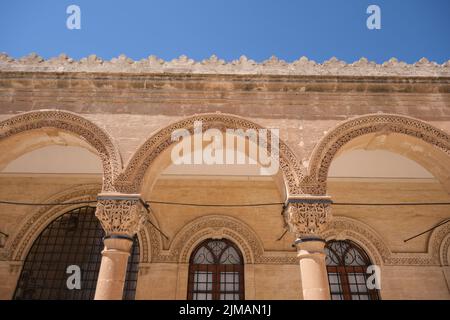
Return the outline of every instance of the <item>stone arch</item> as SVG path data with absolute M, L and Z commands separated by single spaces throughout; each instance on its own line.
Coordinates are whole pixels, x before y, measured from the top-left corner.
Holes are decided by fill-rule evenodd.
M 450 243 L 450 233 L 448 233 L 446 237 L 443 240 L 440 246 L 440 252 L 439 250 L 440 258 L 440 262 L 441 266 L 450 266 L 450 257 L 449 253 Z
M 450 266 L 450 256 L 448 255 L 450 246 L 450 222 L 446 222 L 448 223 L 442 225 L 438 228 L 434 229 L 430 236 L 428 244 L 428 253 L 430 254 L 431 258 L 436 264 L 440 264 L 442 266 Z
M 80 207 L 80 205 L 73 204 L 75 205 L 59 206 L 45 206 L 39 207 L 24 220 L 12 237 L 11 240 L 6 247 L 10 260 L 16 260 L 23 261 L 32 245 L 35 240 L 45 228 L 48 225 L 58 217 L 69 211 Z M 48 202 L 66 202 L 89 201 L 96 201 L 97 195 L 101 189 L 100 185 L 93 184 L 91 185 L 86 185 L 68 189 L 53 196 L 45 200 Z
M 333 240 L 351 240 L 361 246 L 370 258 L 372 262 L 380 266 L 384 263 L 384 259 L 390 255 L 390 252 L 388 247 L 377 233 L 368 226 L 361 222 L 347 217 L 335 216 L 331 222 L 329 228 L 324 232 L 323 237 L 326 241 Z
M 46 134 L 50 136 L 61 132 L 65 132 L 79 140 L 85 147 L 89 147 L 97 153 L 101 160 L 103 168 L 103 191 L 114 191 L 114 180 L 122 168 L 122 164 L 120 154 L 110 135 L 105 131 L 92 122 L 74 113 L 60 110 L 38 110 L 17 115 L 0 122 L 0 143 L 5 139 L 13 137 L 20 134 L 26 134 L 36 130 L 47 130 Z M 36 146 L 28 146 L 32 151 Z M 56 130 L 56 133 L 50 130 Z
M 6 249 L 8 260 L 19 261 L 24 261 L 30 249 L 34 242 L 45 228 L 52 222 L 60 216 L 79 207 L 79 203 L 65 206 L 46 206 L 40 207 L 30 214 L 30 216 L 24 220 L 12 237 L 10 242 L 7 242 Z M 53 196 L 46 200 L 46 202 L 66 202 L 93 201 L 92 207 L 97 200 L 97 196 L 101 189 L 101 185 L 91 184 L 68 189 Z M 147 228 L 143 228 L 137 236 L 139 241 L 140 249 L 140 262 L 148 262 L 151 258 L 151 253 L 149 245 L 149 237 Z
M 422 141 L 431 146 L 433 151 L 445 156 L 450 162 L 450 135 L 443 131 L 423 121 L 413 118 L 401 115 L 389 114 L 371 114 L 354 118 L 343 122 L 326 134 L 316 146 L 312 153 L 309 163 L 308 175 L 302 182 L 303 188 L 308 193 L 316 195 L 322 195 L 326 194 L 326 187 L 328 172 L 332 161 L 341 148 L 352 140 L 367 134 L 380 133 L 391 133 L 402 134 Z
M 149 263 L 153 261 L 153 256 L 160 253 L 162 249 L 162 237 L 160 233 L 156 230 L 154 226 L 160 228 L 159 224 L 156 218 L 151 210 L 147 214 L 147 218 L 145 222 L 141 227 L 139 232 L 137 235 L 139 240 L 140 248 L 140 263 Z
M 144 143 L 140 147 L 129 161 L 124 171 L 121 173 L 116 181 L 116 188 L 122 192 L 131 193 L 138 193 L 141 191 L 145 175 L 148 170 L 159 170 L 154 168 L 157 157 L 176 143 L 170 139 L 172 132 L 178 129 L 187 129 L 192 135 L 195 121 L 202 121 L 204 130 L 211 128 L 216 128 L 224 131 L 227 129 L 262 129 L 263 127 L 253 122 L 237 116 L 228 114 L 215 113 L 213 114 L 202 114 L 193 116 L 174 123 L 160 130 L 154 134 Z M 283 181 L 284 186 L 288 194 L 302 194 L 300 187 L 300 183 L 304 175 L 304 169 L 294 154 L 284 142 L 280 141 L 280 169 L 282 173 Z
M 348 239 L 354 241 L 363 247 L 372 260 L 377 264 L 382 265 L 445 265 L 448 260 L 447 254 L 450 243 L 450 225 L 447 224 L 434 230 L 430 237 L 427 252 L 421 253 L 398 253 L 392 252 L 379 234 L 369 226 L 362 222 L 351 218 L 339 216 L 335 216 L 331 222 L 329 227 L 323 234 L 323 238 L 327 240 L 336 239 Z
M 239 248 L 243 255 L 245 263 L 250 264 L 254 263 L 260 259 L 264 253 L 263 244 L 254 231 L 247 225 L 243 222 L 235 218 L 219 215 L 210 215 L 195 219 L 180 230 L 175 237 L 172 242 L 169 250 L 169 254 L 175 262 L 188 263 L 191 253 L 200 242 L 208 238 L 225 238 L 234 242 Z

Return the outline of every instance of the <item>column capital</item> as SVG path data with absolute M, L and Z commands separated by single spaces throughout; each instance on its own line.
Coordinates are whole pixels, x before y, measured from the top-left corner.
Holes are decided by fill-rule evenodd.
M 332 202 L 330 196 L 315 196 L 304 195 L 300 196 L 292 196 L 288 198 L 287 202 L 286 219 L 291 229 L 299 239 L 319 239 L 322 232 L 327 228 L 332 216 L 331 213 L 331 206 Z
M 146 218 L 144 213 L 145 203 L 141 198 L 140 194 L 107 193 L 102 193 L 98 195 L 96 215 L 106 233 L 106 237 L 117 236 L 121 236 L 127 238 L 132 238 L 140 229 Z

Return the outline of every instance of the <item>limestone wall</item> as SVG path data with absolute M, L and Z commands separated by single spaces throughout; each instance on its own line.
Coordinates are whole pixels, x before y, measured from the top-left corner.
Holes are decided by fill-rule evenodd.
M 420 66 L 403 66 L 397 62 L 373 67 L 378 73 L 347 72 L 334 62 L 329 66 L 315 66 L 321 70 L 319 74 L 283 73 L 260 74 L 257 70 L 245 75 L 245 68 L 238 74 L 218 74 L 212 70 L 207 74 L 184 72 L 165 73 L 153 72 L 110 72 L 101 68 L 85 72 L 74 72 L 71 68 L 44 72 L 20 66 L 22 62 L 14 62 L 14 67 L 0 70 L 0 122 L 23 112 L 41 109 L 59 109 L 75 112 L 105 130 L 113 138 L 125 166 L 136 151 L 152 134 L 174 122 L 195 114 L 220 112 L 238 115 L 266 127 L 279 128 L 281 139 L 293 150 L 303 169 L 307 169 L 313 149 L 321 139 L 341 122 L 353 117 L 373 113 L 391 113 L 417 118 L 450 134 L 450 82 L 447 71 L 439 73 L 441 66 L 427 66 L 424 74 Z M 153 215 L 161 229 L 169 235 L 169 240 L 162 240 L 160 258 L 142 262 L 138 284 L 137 299 L 186 299 L 188 265 L 183 261 L 164 261 L 164 255 L 169 254 L 176 236 L 192 221 L 210 215 L 228 216 L 240 221 L 252 231 L 264 249 L 257 261 L 249 262 L 245 268 L 245 289 L 247 299 L 301 299 L 299 267 L 295 259 L 295 249 L 291 245 L 294 237 L 290 232 L 277 241 L 285 229 L 280 207 L 226 208 L 173 207 L 165 205 L 152 205 Z M 450 271 L 446 262 L 428 252 L 435 240 L 432 232 L 405 244 L 403 240 L 428 228 L 450 216 L 448 206 L 404 207 L 335 206 L 333 215 L 359 221 L 376 235 L 376 244 L 368 244 L 369 249 L 382 252 L 367 252 L 374 257 L 381 256 L 382 272 L 382 299 L 450 299 Z M 284 201 L 276 184 L 271 180 L 195 179 L 158 179 L 153 189 L 143 196 L 148 199 L 206 203 Z M 442 174 L 438 179 L 412 180 L 329 179 L 327 192 L 335 202 L 434 202 L 449 201 L 450 176 L 446 170 L 439 169 Z M 12 175 L 0 174 L 0 198 L 14 201 L 43 202 L 83 190 L 88 187 L 94 199 L 101 187 L 101 175 Z M 44 226 L 28 220 L 35 214 L 44 215 L 38 208 L 0 205 L 0 230 L 10 235 L 4 248 L 0 248 L 0 299 L 7 299 L 12 296 L 23 256 L 12 262 L 10 244 L 26 222 L 35 230 L 35 238 Z M 43 132 L 52 142 L 67 143 L 68 134 L 56 130 Z M 429 155 L 429 149 L 415 149 L 412 141 L 403 141 L 411 144 L 398 149 L 419 157 Z M 13 137 L 3 144 L 1 152 L 6 154 L 21 137 Z M 395 72 L 379 73 L 390 65 L 395 63 Z M 432 167 L 434 162 L 429 157 L 427 164 Z M 448 158 L 439 167 L 447 167 Z M 344 72 L 336 75 L 334 67 Z M 387 129 L 376 134 L 390 134 Z M 239 62 L 245 67 L 250 62 Z
M 336 218 L 342 216 L 355 219 L 373 228 L 393 252 L 414 254 L 426 252 L 430 234 L 425 235 L 406 244 L 402 240 L 421 231 L 449 216 L 445 208 L 430 208 L 412 207 L 407 209 L 395 208 L 347 207 L 333 206 L 333 212 Z M 210 214 L 232 216 L 251 228 L 263 244 L 265 255 L 276 255 L 281 256 L 285 253 L 295 256 L 295 249 L 291 245 L 294 238 L 289 232 L 280 242 L 276 240 L 283 232 L 283 222 L 279 208 L 252 208 L 226 209 L 222 208 L 215 210 L 193 207 L 178 207 L 163 205 L 153 205 L 153 211 L 160 227 L 172 240 L 183 227 L 197 218 Z M 278 201 L 279 194 L 273 181 L 252 181 L 182 179 L 171 178 L 158 180 L 151 195 L 152 199 L 186 201 L 203 203 L 236 202 L 257 202 Z M 383 299 L 450 299 L 448 287 L 448 267 L 415 265 L 382 265 L 382 289 L 381 294 Z M 330 182 L 330 193 L 336 201 L 382 201 L 415 199 L 419 197 L 425 201 L 448 200 L 448 196 L 436 181 L 344 181 L 337 179 Z M 298 264 L 294 261 L 283 263 L 250 263 L 245 266 L 245 287 L 247 299 L 301 299 L 301 284 Z M 0 193 L 3 198 L 21 201 L 44 201 L 52 196 L 80 186 L 98 185 L 100 177 L 43 175 L 32 177 L 16 175 L 0 175 Z M 188 265 L 184 263 L 151 261 L 141 265 L 138 282 L 137 299 L 186 299 Z M 0 209 L 0 225 L 13 237 L 23 222 L 36 212 L 36 208 L 11 206 L 2 205 Z M 0 267 L 0 297 L 5 300 L 12 296 L 20 269 L 20 262 L 2 261 Z M 164 246 L 167 250 L 171 248 L 172 242 L 166 241 Z

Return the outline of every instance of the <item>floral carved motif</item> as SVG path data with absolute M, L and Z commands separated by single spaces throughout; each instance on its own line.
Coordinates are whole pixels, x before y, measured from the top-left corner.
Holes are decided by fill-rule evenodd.
M 304 202 L 297 202 L 289 203 L 287 210 L 287 215 L 286 219 L 292 230 L 299 238 L 306 236 L 310 236 L 315 235 L 320 236 L 323 231 L 325 231 L 331 218 L 331 207 L 330 202 L 311 202 L 308 201 Z
M 100 221 L 107 235 L 124 235 L 132 237 L 138 233 L 142 225 L 146 219 L 141 202 L 140 202 L 139 198 L 132 198 L 128 199 L 99 199 L 97 206 L 96 215 Z

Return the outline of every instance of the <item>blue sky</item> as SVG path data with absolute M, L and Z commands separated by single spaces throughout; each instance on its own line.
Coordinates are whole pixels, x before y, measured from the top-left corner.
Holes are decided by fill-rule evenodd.
M 348 62 L 353 62 L 363 56 L 380 63 L 392 57 L 411 63 L 423 57 L 441 63 L 450 59 L 450 0 L 298 0 L 192 0 L 188 1 L 162 0 L 129 0 L 125 1 L 109 0 L 27 0 L 2 0 L 0 4 L 0 52 L 5 52 L 16 58 L 35 52 L 46 58 L 65 53 L 77 59 L 94 54 L 108 60 L 123 53 L 134 59 L 142 59 L 152 54 L 164 59 L 169 60 L 184 54 L 196 60 L 202 60 L 214 54 L 228 61 L 236 59 L 243 54 L 259 62 L 273 55 L 290 62 L 302 56 L 321 62 L 334 56 Z M 366 9 L 371 3 L 381 6 L 382 30 L 369 30 L 366 26 Z M 81 7 L 81 30 L 69 30 L 66 26 L 66 9 L 71 3 Z

